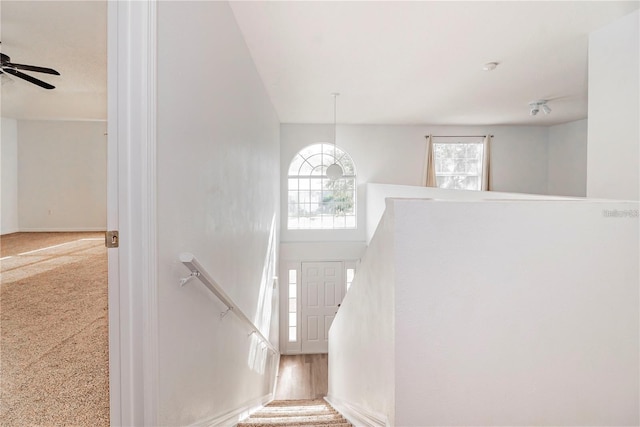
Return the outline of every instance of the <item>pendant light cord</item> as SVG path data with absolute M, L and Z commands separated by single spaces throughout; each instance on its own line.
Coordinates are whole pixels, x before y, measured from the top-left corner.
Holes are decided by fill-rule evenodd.
M 339 93 L 331 93 L 334 98 L 334 142 L 334 150 L 336 146 L 337 134 L 337 112 L 336 114 L 337 106 L 337 96 L 339 96 Z
M 333 181 L 340 178 L 344 175 L 344 171 L 341 165 L 337 163 L 336 153 L 337 147 L 337 97 L 340 93 L 332 93 L 334 100 L 334 153 L 333 151 L 334 160 L 333 164 L 329 165 L 326 170 L 326 175 Z

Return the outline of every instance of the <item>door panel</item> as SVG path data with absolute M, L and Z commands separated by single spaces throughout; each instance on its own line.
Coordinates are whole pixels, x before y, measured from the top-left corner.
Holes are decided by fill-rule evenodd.
M 301 348 L 303 353 L 328 353 L 328 332 L 337 311 L 338 305 L 343 299 L 345 292 L 345 286 L 342 262 L 304 262 L 302 266 L 301 295 L 301 317 L 302 325 Z

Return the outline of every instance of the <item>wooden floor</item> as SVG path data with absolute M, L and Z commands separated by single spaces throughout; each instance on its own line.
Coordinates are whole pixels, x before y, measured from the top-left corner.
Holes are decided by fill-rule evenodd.
M 328 391 L 328 354 L 309 354 L 307 355 L 282 355 L 280 359 L 279 375 L 277 383 L 275 400 L 281 400 L 314 399 L 321 399 L 327 395 Z

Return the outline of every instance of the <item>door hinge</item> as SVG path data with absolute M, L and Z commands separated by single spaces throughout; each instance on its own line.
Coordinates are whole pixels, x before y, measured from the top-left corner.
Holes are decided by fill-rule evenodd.
M 108 248 L 118 248 L 119 246 L 119 233 L 116 229 L 111 231 L 107 231 L 105 234 L 105 246 Z

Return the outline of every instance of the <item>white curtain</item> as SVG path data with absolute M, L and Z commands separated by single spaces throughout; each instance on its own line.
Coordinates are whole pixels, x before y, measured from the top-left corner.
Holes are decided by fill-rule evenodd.
M 482 185 L 481 189 L 484 191 L 491 191 L 493 186 L 492 183 L 491 167 L 490 163 L 491 153 L 491 135 L 487 135 L 484 139 L 483 144 L 483 157 L 482 180 Z
M 422 181 L 422 185 L 429 187 L 437 187 L 436 181 L 434 151 L 433 146 L 432 135 L 426 136 L 427 141 Z

